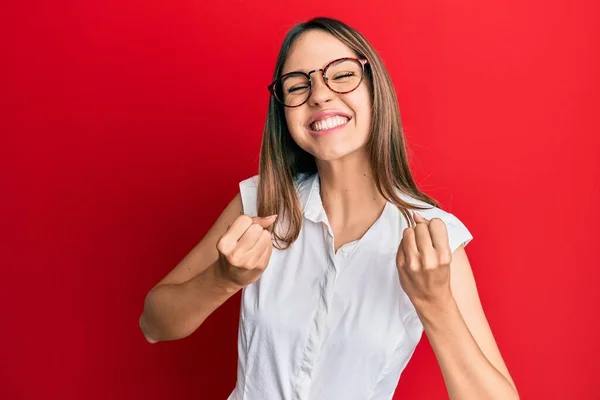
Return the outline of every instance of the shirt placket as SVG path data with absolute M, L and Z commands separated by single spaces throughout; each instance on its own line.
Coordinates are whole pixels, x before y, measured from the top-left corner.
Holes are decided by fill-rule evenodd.
M 297 384 L 294 393 L 294 400 L 307 400 L 309 395 L 313 377 L 314 368 L 321 350 L 326 329 L 326 321 L 331 309 L 332 302 L 335 289 L 335 282 L 343 262 L 345 253 L 341 251 L 335 254 L 334 249 L 334 238 L 331 230 L 327 224 L 323 222 L 324 235 L 325 243 L 327 247 L 328 258 L 319 292 L 320 297 L 315 315 L 311 325 L 307 342 L 303 358 L 301 362 Z

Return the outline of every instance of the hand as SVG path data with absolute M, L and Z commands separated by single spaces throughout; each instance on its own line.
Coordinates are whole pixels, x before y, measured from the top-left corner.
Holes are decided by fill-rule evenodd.
M 227 281 L 241 287 L 246 286 L 256 281 L 267 267 L 272 253 L 272 242 L 271 233 L 267 228 L 273 224 L 277 216 L 257 217 L 252 218 L 246 215 L 240 215 L 217 242 L 217 248 L 219 252 L 218 271 L 219 275 Z
M 402 287 L 417 310 L 432 304 L 443 305 L 451 298 L 450 277 L 450 266 L 452 255 L 445 223 L 440 218 L 434 218 L 429 221 L 414 212 L 415 227 L 406 228 L 403 233 L 403 238 L 399 246 L 396 261 Z

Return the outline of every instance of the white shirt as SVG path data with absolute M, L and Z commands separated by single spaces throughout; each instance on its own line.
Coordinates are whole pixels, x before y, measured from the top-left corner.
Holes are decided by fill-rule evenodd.
M 344 245 L 335 254 L 333 234 L 321 201 L 319 177 L 315 174 L 296 184 L 304 216 L 303 225 L 296 241 L 286 250 L 274 249 L 269 264 L 259 280 L 243 289 L 239 324 L 237 384 L 227 400 L 388 400 L 392 398 L 400 377 L 422 335 L 423 327 L 412 304 L 401 286 L 396 265 L 396 255 L 403 231 L 408 226 L 397 207 L 388 201 L 381 215 L 361 239 Z M 438 216 L 446 223 L 452 252 L 460 245 L 466 245 L 472 238 L 470 232 L 454 215 L 429 205 L 430 209 L 419 211 L 427 220 Z M 256 217 L 257 176 L 240 182 L 240 191 L 245 214 Z M 428 205 L 402 193 L 403 199 L 415 204 Z

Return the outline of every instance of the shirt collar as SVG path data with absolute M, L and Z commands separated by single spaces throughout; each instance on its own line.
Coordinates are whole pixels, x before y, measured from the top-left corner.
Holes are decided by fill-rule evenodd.
M 320 194 L 320 181 L 318 173 L 313 173 L 315 174 L 301 176 L 299 180 L 298 187 L 299 198 L 303 209 L 303 214 L 305 218 L 316 223 L 323 222 L 327 222 L 327 217 L 322 202 Z
M 317 172 L 312 174 L 304 174 L 299 177 L 297 185 L 299 197 L 303 211 L 304 217 L 313 222 L 317 223 L 324 222 L 329 225 L 320 194 L 320 180 Z M 389 213 L 388 216 L 394 219 L 399 219 L 403 220 L 402 225 L 407 226 L 399 210 L 392 204 L 388 201 L 385 207 Z M 410 204 L 428 205 L 398 190 L 399 196 Z
M 396 252 L 403 231 L 408 225 L 400 211 L 395 205 L 388 201 L 385 206 L 380 217 L 361 239 L 361 242 L 369 241 L 373 241 L 374 248 L 379 252 L 383 253 Z M 303 214 L 306 219 L 316 223 L 325 223 L 329 228 L 329 223 L 322 202 L 320 194 L 320 180 L 318 174 L 316 173 L 311 175 L 303 175 L 297 180 L 299 198 L 303 208 Z M 399 192 L 400 197 L 404 200 L 410 203 L 425 204 L 404 193 Z M 387 237 L 380 237 L 380 232 L 387 232 Z

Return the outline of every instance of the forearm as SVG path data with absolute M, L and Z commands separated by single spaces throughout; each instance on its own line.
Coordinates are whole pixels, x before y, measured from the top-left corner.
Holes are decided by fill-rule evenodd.
M 190 280 L 181 284 L 168 284 L 157 286 L 149 292 L 145 300 L 144 309 L 139 321 L 141 329 L 149 342 L 165 341 L 181 339 L 193 333 L 204 321 L 214 311 L 241 288 L 230 284 L 221 279 L 217 272 L 216 264 L 213 264 Z
M 435 353 L 445 381 L 450 399 L 455 400 L 510 400 L 519 398 L 518 393 L 512 385 L 489 361 L 480 349 L 470 332 L 454 300 L 444 302 L 444 305 L 421 307 L 419 314 L 424 326 L 425 331 Z

